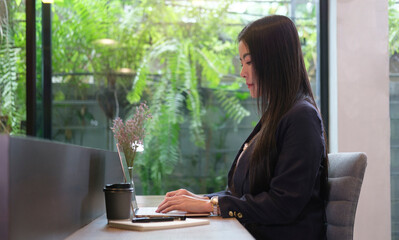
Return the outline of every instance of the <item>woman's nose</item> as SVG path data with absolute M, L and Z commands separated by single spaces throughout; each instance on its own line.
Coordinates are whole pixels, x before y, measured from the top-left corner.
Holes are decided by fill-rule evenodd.
M 247 75 L 246 76 L 246 72 L 243 66 L 240 73 L 241 78 L 242 76 L 244 79 Z

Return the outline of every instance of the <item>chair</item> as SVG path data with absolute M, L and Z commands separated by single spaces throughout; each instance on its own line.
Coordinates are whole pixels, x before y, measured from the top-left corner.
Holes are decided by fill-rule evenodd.
M 367 162 L 367 156 L 363 153 L 336 153 L 334 154 L 329 154 L 329 161 L 328 188 L 329 195 L 326 207 L 327 229 L 327 240 L 352 240 L 356 210 Z

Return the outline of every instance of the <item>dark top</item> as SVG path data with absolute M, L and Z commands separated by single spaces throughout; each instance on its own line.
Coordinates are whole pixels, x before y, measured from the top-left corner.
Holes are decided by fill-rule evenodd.
M 321 196 L 322 164 L 325 154 L 325 144 L 323 136 L 323 127 L 321 118 L 317 110 L 308 102 L 304 100 L 300 100 L 284 115 L 279 123 L 276 133 L 276 139 L 278 158 L 269 189 L 256 195 L 250 194 L 249 179 L 249 161 L 256 139 L 251 142 L 240 158 L 237 168 L 236 163 L 243 149 L 244 144 L 249 142 L 259 131 L 261 127 L 259 123 L 242 146 L 233 163 L 228 176 L 228 185 L 230 190 L 233 183 L 235 191 L 233 194 L 229 190 L 207 195 L 210 196 L 219 195 L 219 203 L 222 217 L 236 217 L 256 239 L 275 239 L 282 240 L 289 239 L 302 240 L 325 239 L 324 202 Z M 263 185 L 259 188 L 265 189 Z

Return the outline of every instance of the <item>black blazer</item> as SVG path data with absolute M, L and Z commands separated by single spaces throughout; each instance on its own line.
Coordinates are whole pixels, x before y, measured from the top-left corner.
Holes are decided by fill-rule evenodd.
M 276 133 L 276 138 L 278 158 L 269 189 L 256 195 L 250 194 L 249 181 L 249 160 L 254 146 L 253 141 L 243 153 L 236 170 L 237 159 L 243 150 L 244 144 L 249 142 L 261 128 L 260 122 L 241 147 L 233 163 L 228 176 L 229 190 L 234 182 L 234 194 L 228 190 L 208 195 L 209 197 L 219 195 L 219 203 L 222 217 L 236 217 L 250 232 L 256 239 L 276 239 L 280 240 L 289 239 L 302 240 L 325 239 L 325 212 L 324 203 L 321 193 L 322 169 L 322 161 L 325 156 L 325 144 L 323 136 L 323 126 L 321 118 L 317 110 L 306 100 L 300 100 L 283 117 L 279 123 Z M 259 188 L 265 189 L 264 185 Z

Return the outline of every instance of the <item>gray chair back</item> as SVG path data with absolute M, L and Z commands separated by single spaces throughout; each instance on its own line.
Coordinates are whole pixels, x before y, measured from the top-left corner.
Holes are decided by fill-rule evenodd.
M 329 154 L 329 171 L 328 178 L 329 196 L 326 207 L 327 229 L 327 240 L 352 240 L 356 210 L 367 162 L 367 156 L 363 153 L 336 153 L 334 154 Z

